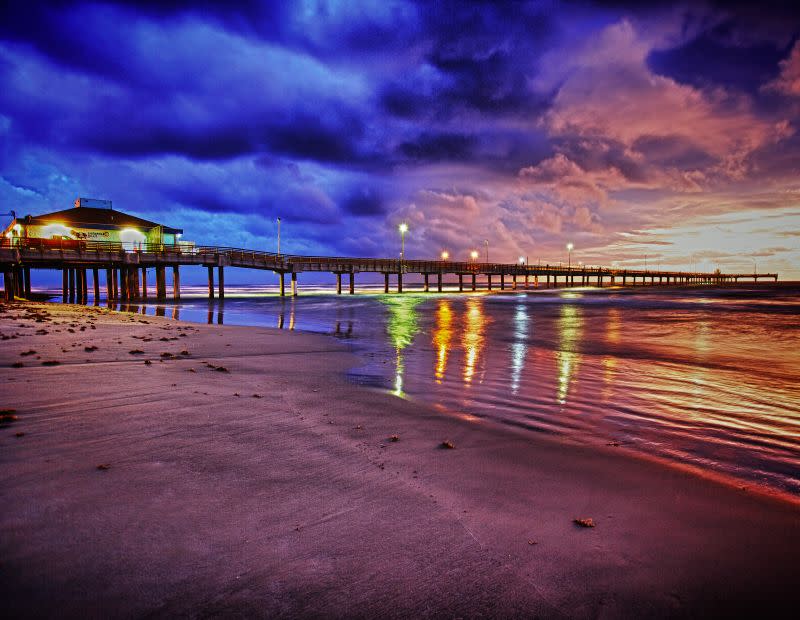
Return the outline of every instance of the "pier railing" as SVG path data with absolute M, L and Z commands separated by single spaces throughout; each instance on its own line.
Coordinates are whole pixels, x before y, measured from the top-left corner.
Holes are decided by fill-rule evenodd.
M 445 274 L 517 276 L 558 276 L 570 279 L 579 278 L 585 282 L 595 279 L 612 278 L 626 278 L 704 279 L 711 281 L 744 278 L 759 278 L 777 279 L 777 274 L 701 272 L 695 271 L 623 269 L 598 266 L 552 264 L 495 263 L 472 261 L 428 260 L 391 258 L 343 257 L 287 254 L 225 246 L 196 245 L 187 241 L 174 244 L 116 242 L 66 239 L 0 238 L 0 263 L 10 264 L 25 263 L 32 266 L 51 267 L 64 263 L 193 264 L 267 269 L 285 273 L 310 271 L 344 273 L 372 272 L 388 274 L 418 273 L 423 274 Z

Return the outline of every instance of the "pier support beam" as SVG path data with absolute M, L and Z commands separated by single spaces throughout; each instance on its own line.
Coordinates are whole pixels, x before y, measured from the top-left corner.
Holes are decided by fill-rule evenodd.
M 459 291 L 462 292 L 463 292 L 463 274 L 458 274 L 459 287 Z
M 512 290 L 516 290 L 517 288 L 517 276 L 518 275 L 514 274 L 512 276 Z
M 390 274 L 388 273 L 384 273 L 384 293 L 387 294 L 389 293 L 390 279 Z
M 477 283 L 476 282 L 477 278 L 477 274 L 472 273 L 471 287 L 472 291 L 476 291 L 477 287 Z
M 350 271 L 349 276 L 349 294 L 354 294 L 354 273 Z
M 291 274 L 291 296 L 296 297 L 298 293 L 297 292 L 297 273 L 293 271 Z
M 403 292 L 403 275 L 400 271 L 397 275 L 397 290 L 398 294 Z
M 424 275 L 423 273 L 424 283 L 424 292 L 429 292 L 429 274 L 425 273 Z
M 112 273 L 112 269 L 107 267 L 105 270 L 106 274 L 106 292 L 107 302 L 110 302 L 115 296 L 112 291 L 113 279 Z
M 218 268 L 218 295 L 219 299 L 224 299 L 225 294 L 224 287 L 224 268 L 221 264 Z M 296 274 L 293 273 L 294 278 L 292 279 L 294 280 L 293 284 L 295 289 L 293 293 L 296 296 Z
M 180 300 L 180 273 L 178 265 L 173 265 L 173 299 L 176 301 Z
M 524 285 L 525 289 L 528 289 L 529 287 L 529 275 L 527 274 L 526 273 L 525 278 Z
M 3 299 L 6 301 L 11 301 L 13 296 L 12 286 L 12 277 L 9 271 L 3 271 Z
M 339 296 L 342 292 L 342 274 L 340 273 L 336 273 L 336 291 Z
M 500 286 L 501 290 L 504 290 L 505 288 L 505 277 L 503 273 L 501 273 L 500 276 Z
M 492 289 L 492 276 L 489 274 L 487 274 L 487 289 L 491 291 Z
M 31 295 L 31 273 L 29 267 L 23 267 L 24 283 L 24 295 L 26 299 L 30 299 Z
M 70 302 L 74 301 L 75 297 L 75 270 L 72 268 L 68 268 L 68 278 L 69 300 Z
M 143 300 L 146 300 L 148 296 L 147 287 L 147 271 L 146 267 L 141 267 L 141 296 Z
M 166 291 L 165 270 L 165 266 L 156 266 L 156 296 L 158 301 L 162 301 L 166 300 Z M 213 297 L 213 271 L 210 267 L 211 283 L 210 293 Z
M 99 305 L 100 292 L 99 271 L 100 270 L 96 267 L 92 269 L 93 285 L 94 301 L 94 305 Z
M 285 297 L 285 285 L 284 272 L 280 272 L 278 273 L 279 277 L 279 293 L 281 297 Z
M 208 298 L 213 300 L 214 296 L 214 275 L 212 266 L 207 266 L 208 274 Z
M 550 275 L 548 272 L 546 275 L 546 288 L 550 288 Z
M 68 298 L 68 292 L 69 288 L 68 279 L 68 268 L 62 268 L 62 302 L 66 302 Z M 7 284 L 5 288 L 8 288 Z
M 437 275 L 437 290 L 440 294 L 442 291 L 442 285 L 443 275 L 440 271 Z
M 136 266 L 132 266 L 129 271 L 131 280 L 132 295 L 132 299 L 138 300 L 140 296 L 139 285 L 139 270 Z

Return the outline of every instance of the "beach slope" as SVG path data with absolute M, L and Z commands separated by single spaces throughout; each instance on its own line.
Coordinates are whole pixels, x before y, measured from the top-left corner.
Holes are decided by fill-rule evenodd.
M 347 383 L 342 372 L 357 362 L 334 338 L 266 329 L 193 324 L 96 308 L 29 303 L 0 307 L 0 409 L 0 586 L 8 617 L 108 617 L 244 615 L 270 617 L 702 617 L 760 615 L 783 608 L 796 610 L 800 601 L 796 563 L 800 553 L 800 511 L 796 504 L 636 458 L 615 447 L 585 447 L 441 410 Z M 591 519 L 595 527 L 581 527 L 574 519 Z

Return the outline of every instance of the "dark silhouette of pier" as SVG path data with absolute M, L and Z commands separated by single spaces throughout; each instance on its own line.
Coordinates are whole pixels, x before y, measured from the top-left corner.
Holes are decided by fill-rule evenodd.
M 479 277 L 485 278 L 487 290 L 501 290 L 536 287 L 675 285 L 721 285 L 745 280 L 778 279 L 777 273 L 734 273 L 659 270 L 638 270 L 598 267 L 467 261 L 390 259 L 292 255 L 217 246 L 187 246 L 152 244 L 138 244 L 132 248 L 116 243 L 67 240 L 17 239 L 12 243 L 4 239 L 0 247 L 0 268 L 3 274 L 5 299 L 31 298 L 31 269 L 62 270 L 62 292 L 64 300 L 85 300 L 88 296 L 88 271 L 92 272 L 94 300 L 100 297 L 100 270 L 105 270 L 106 296 L 108 300 L 167 299 L 166 270 L 172 268 L 172 298 L 180 300 L 180 266 L 205 266 L 208 271 L 208 296 L 213 299 L 215 292 L 214 270 L 217 269 L 216 288 L 220 299 L 225 295 L 224 276 L 225 268 L 246 268 L 273 271 L 279 274 L 280 295 L 286 295 L 286 275 L 290 277 L 290 295 L 298 294 L 298 274 L 309 272 L 335 273 L 337 293 L 342 294 L 342 277 L 347 276 L 349 294 L 355 293 L 355 276 L 360 273 L 379 273 L 384 275 L 384 292 L 403 292 L 403 278 L 410 274 L 422 275 L 424 292 L 443 290 L 445 276 L 457 277 L 458 291 L 476 291 Z M 155 272 L 154 295 L 148 290 L 147 271 Z

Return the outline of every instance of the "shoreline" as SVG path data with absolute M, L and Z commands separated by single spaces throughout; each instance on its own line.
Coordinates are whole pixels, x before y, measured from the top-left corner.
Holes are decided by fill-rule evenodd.
M 0 313 L 0 332 L 24 334 L 4 342 L 0 362 L 4 409 L 16 400 L 17 420 L 2 426 L 0 546 L 5 595 L 17 614 L 102 615 L 247 613 L 268 616 L 547 616 L 677 616 L 761 611 L 797 601 L 794 561 L 800 551 L 800 510 L 781 498 L 727 486 L 614 448 L 605 450 L 523 432 L 484 420 L 475 423 L 344 381 L 340 370 L 353 360 L 345 348 L 326 336 L 264 328 L 211 325 L 63 304 L 14 303 Z M 576 527 L 574 518 L 593 518 L 595 528 Z M 49 387 L 31 390 L 24 383 L 33 379 Z M 61 356 L 60 365 L 42 366 L 41 362 Z M 452 441 L 455 450 L 439 449 L 441 441 Z

